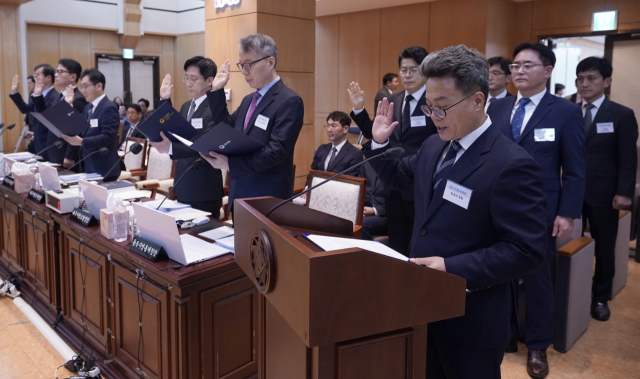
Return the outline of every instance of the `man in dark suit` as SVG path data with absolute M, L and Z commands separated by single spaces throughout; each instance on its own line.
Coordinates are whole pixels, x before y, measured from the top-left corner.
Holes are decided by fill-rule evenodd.
M 62 90 L 52 104 L 54 105 L 63 100 L 66 94 L 67 89 L 70 85 L 73 89 L 74 97 L 72 107 L 81 114 L 88 103 L 76 86 L 82 71 L 81 65 L 76 61 L 72 59 L 61 59 L 58 63 L 58 67 L 55 74 L 55 85 Z M 62 138 L 58 138 L 52 133 L 48 133 L 46 146 L 52 146 L 57 140 L 64 144 L 61 149 L 51 149 L 47 150 L 47 159 L 51 162 L 60 164 L 65 168 L 72 167 L 78 159 L 80 150 L 79 147 L 70 145 Z M 34 96 L 34 101 L 36 109 L 47 109 L 42 96 Z
M 149 110 L 150 103 L 149 100 L 148 100 L 144 98 L 140 98 L 137 103 L 140 107 L 142 111 L 142 115 L 141 122 L 145 120 L 145 118 L 149 116 L 153 111 L 154 110 Z
M 359 176 L 367 179 L 364 207 L 363 211 L 364 215 L 362 229 L 362 239 L 367 240 L 372 240 L 374 236 L 382 236 L 387 235 L 387 225 L 384 202 L 385 198 L 384 190 L 384 186 L 378 175 L 368 162 L 361 166 Z
M 351 119 L 346 113 L 339 111 L 334 111 L 327 116 L 327 123 L 325 126 L 329 143 L 319 146 L 314 155 L 313 161 L 311 165 L 312 170 L 326 171 L 334 173 L 339 173 L 363 160 L 362 152 L 348 141 L 347 134 L 351 123 Z M 356 168 L 345 175 L 359 176 L 360 169 Z
M 394 121 L 399 122 L 399 127 L 395 128 L 390 140 L 391 147 L 402 147 L 405 151 L 404 156 L 409 156 L 416 153 L 426 138 L 436 133 L 436 129 L 431 119 L 427 118 L 421 110 L 425 103 L 425 79 L 419 75 L 418 68 L 423 59 L 427 56 L 427 51 L 421 47 L 412 46 L 401 51 L 398 58 L 401 81 L 405 90 L 389 97 L 389 102 L 394 103 Z M 410 189 L 396 190 L 387 189 L 385 204 L 388 223 L 389 246 L 400 253 L 407 255 L 413 227 L 414 211 L 414 198 L 413 193 Z M 373 122 L 364 107 L 364 94 L 357 83 L 352 82 L 349 89 L 349 93 L 353 106 L 351 117 L 363 133 L 364 137 L 371 139 Z
M 585 163 L 586 167 L 586 185 L 583 209 L 583 225 L 589 224 L 591 235 L 595 240 L 595 274 L 593 278 L 591 314 L 594 319 L 601 321 L 607 321 L 611 315 L 607 303 L 612 290 L 612 284 L 615 273 L 615 247 L 618 229 L 619 210 L 630 207 L 635 191 L 637 160 L 638 125 L 633 110 L 608 99 L 603 92 L 611 85 L 613 67 L 607 58 L 588 57 L 579 63 L 576 70 L 578 92 L 583 97 L 582 110 L 584 120 L 586 147 Z
M 383 76 L 383 86 L 378 92 L 375 97 L 374 102 L 374 116 L 377 111 L 378 104 L 382 99 L 386 97 L 390 97 L 399 86 L 398 76 L 393 73 L 388 73 Z
M 198 153 L 181 143 L 171 143 L 162 133 L 163 141 L 158 143 L 150 142 L 162 153 L 168 153 L 176 161 L 175 178 L 185 177 L 180 185 L 175 187 L 175 193 L 178 201 L 189 204 L 194 208 L 213 213 L 212 217 L 219 218 L 224 196 L 221 171 L 207 164 L 195 163 L 201 159 Z M 210 109 L 209 104 L 206 100 L 207 93 L 211 88 L 212 83 L 217 71 L 217 66 L 211 59 L 200 56 L 196 56 L 187 60 L 184 65 L 185 75 L 183 80 L 186 84 L 191 99 L 183 104 L 180 111 L 181 115 L 188 120 L 197 131 L 190 141 L 195 141 L 215 126 Z M 172 94 L 171 76 L 167 74 L 164 79 L 160 91 L 160 102 L 169 101 Z M 194 168 L 188 169 L 195 164 Z
M 490 67 L 489 72 L 489 93 L 485 108 L 485 112 L 486 112 L 492 100 L 512 96 L 507 90 L 507 86 L 511 79 L 511 72 L 509 68 L 511 61 L 502 57 L 493 57 L 488 59 Z
M 467 293 L 464 316 L 428 324 L 427 378 L 490 379 L 500 378 L 500 366 L 510 335 L 510 318 L 513 304 L 510 281 L 539 267 L 545 258 L 543 252 L 546 240 L 545 205 L 542 170 L 526 151 L 504 136 L 483 110 L 488 92 L 488 62 L 478 50 L 459 45 L 431 53 L 420 65 L 421 75 L 426 78 L 426 102 L 425 113 L 433 119 L 439 134 L 426 140 L 416 154 L 393 161 L 372 160 L 371 164 L 387 187 L 409 187 L 415 192 L 416 212 L 409 261 L 460 276 L 467 281 Z M 398 123 L 393 121 L 394 104 L 384 100 L 373 127 L 372 151 L 364 152 L 367 157 L 385 150 Z
M 304 108 L 302 99 L 282 82 L 275 69 L 277 62 L 277 47 L 272 38 L 262 34 L 253 34 L 240 39 L 239 61 L 237 65 L 241 71 L 247 84 L 256 91 L 243 99 L 240 106 L 233 114 L 229 114 L 223 88 L 229 80 L 229 60 L 224 63 L 213 82 L 212 89 L 207 95 L 214 123 L 224 122 L 265 145 L 260 151 L 248 155 L 229 157 L 213 152 L 205 159 L 216 168 L 228 169 L 230 174 L 229 195 L 229 203 L 232 208 L 234 199 L 264 196 L 272 196 L 285 199 L 292 195 L 294 178 L 293 165 L 293 155 L 296 142 L 303 124 Z
M 82 71 L 80 85 L 81 91 L 88 103 L 82 113 L 83 117 L 90 123 L 90 127 L 80 136 L 73 136 L 63 135 L 64 140 L 73 146 L 81 146 L 81 159 L 86 158 L 83 162 L 84 172 L 91 173 L 97 173 L 104 177 L 104 182 L 117 180 L 120 173 L 119 165 L 114 166 L 119 159 L 117 153 L 116 140 L 120 119 L 118 108 L 104 93 L 106 82 L 104 75 L 95 68 L 89 68 Z M 65 98 L 66 103 L 72 104 L 75 98 L 72 87 L 68 86 Z M 102 148 L 108 148 L 107 156 L 102 156 L 97 153 L 90 156 L 88 155 Z
M 10 97 L 22 114 L 26 114 L 33 112 L 41 112 L 47 109 L 53 105 L 58 95 L 58 93 L 53 86 L 55 71 L 51 65 L 47 64 L 39 64 L 34 69 L 34 78 L 35 80 L 34 91 L 31 95 L 32 99 L 30 99 L 29 104 L 25 103 L 18 90 L 19 82 L 19 76 L 16 74 L 13 79 L 12 84 Z M 47 143 L 48 129 L 38 121 L 34 119 L 34 138 L 33 142 L 34 146 L 34 152 L 36 153 L 41 151 L 47 147 Z M 42 96 L 44 99 L 44 107 L 36 109 L 33 97 Z M 48 151 L 43 153 L 43 158 L 47 160 L 47 155 Z
M 125 106 L 126 110 L 126 119 L 122 122 L 124 123 L 120 146 L 119 147 L 119 151 L 123 151 L 126 145 L 126 141 L 128 137 L 147 139 L 139 130 L 138 132 L 137 128 L 141 122 L 142 116 L 141 107 L 137 104 L 129 104 Z
M 546 350 L 552 341 L 554 329 L 554 296 L 552 274 L 552 263 L 556 257 L 555 238 L 569 238 L 573 227 L 573 219 L 581 217 L 585 183 L 584 153 L 585 149 L 582 115 L 579 107 L 546 91 L 546 84 L 552 73 L 555 62 L 555 56 L 552 50 L 545 45 L 524 43 L 517 46 L 514 52 L 514 63 L 511 67 L 512 76 L 518 91 L 518 96 L 495 100 L 489 107 L 488 114 L 496 127 L 530 153 L 543 169 L 547 204 L 546 217 L 548 232 L 544 266 L 524 278 L 524 289 L 526 308 L 525 342 L 529 350 L 527 370 L 532 378 L 545 378 L 549 371 Z M 515 336 L 507 351 L 518 351 Z

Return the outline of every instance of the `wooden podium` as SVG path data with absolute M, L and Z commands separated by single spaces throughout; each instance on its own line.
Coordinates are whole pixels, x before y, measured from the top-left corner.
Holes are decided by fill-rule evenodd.
M 267 219 L 264 215 L 281 199 L 266 197 L 235 201 L 234 206 L 235 242 L 236 262 L 263 295 L 258 331 L 263 345 L 255 348 L 262 352 L 259 377 L 267 379 L 425 379 L 426 363 L 427 323 L 460 316 L 464 313 L 466 282 L 463 278 L 359 249 L 352 249 L 324 252 L 305 238 L 302 233 L 328 234 L 351 237 L 353 228 L 351 222 L 290 203 L 278 208 Z

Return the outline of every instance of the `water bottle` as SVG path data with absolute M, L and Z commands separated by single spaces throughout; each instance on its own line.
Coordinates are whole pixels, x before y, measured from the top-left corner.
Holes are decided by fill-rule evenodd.
M 123 203 L 122 199 L 117 198 L 116 205 L 113 210 L 114 224 L 114 240 L 117 242 L 122 242 L 127 240 L 128 234 L 128 216 L 127 211 Z
M 116 204 L 116 198 L 113 193 L 114 192 L 109 191 L 106 203 L 106 209 L 109 211 L 114 211 L 114 208 Z

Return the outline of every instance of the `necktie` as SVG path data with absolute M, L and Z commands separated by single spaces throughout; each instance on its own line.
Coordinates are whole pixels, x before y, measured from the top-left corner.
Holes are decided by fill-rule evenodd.
M 448 177 L 450 171 L 455 162 L 456 156 L 461 149 L 461 145 L 456 141 L 452 141 L 446 154 L 442 162 L 435 175 L 434 179 L 434 183 L 433 192 L 434 192 L 442 180 Z
M 521 98 L 519 106 L 516 111 L 512 120 L 511 125 L 512 136 L 514 141 L 517 142 L 521 134 L 522 127 L 525 115 L 525 107 L 531 100 L 525 97 Z
M 246 129 L 254 111 L 257 105 L 257 102 L 261 95 L 257 90 L 253 95 L 251 104 L 250 105 L 245 122 L 244 129 L 246 132 Z
M 86 120 L 89 121 L 90 121 L 94 106 L 93 103 L 89 103 L 87 106 L 87 113 Z
M 586 111 L 584 117 L 585 134 L 589 132 L 591 126 L 593 121 L 592 114 L 591 110 L 596 106 L 590 103 L 585 103 L 584 107 Z
M 411 111 L 410 102 L 415 98 L 411 95 L 407 95 L 405 99 L 405 105 L 403 111 L 402 126 L 402 130 L 403 132 L 409 128 L 410 128 L 411 122 Z
M 55 103 L 56 104 L 63 100 L 64 98 L 64 94 L 61 92 L 58 97 Z
M 195 99 L 192 99 L 192 100 L 188 113 L 187 117 L 187 121 L 190 121 L 195 111 L 196 106 L 195 103 Z
M 331 165 L 336 157 L 337 151 L 336 147 L 333 147 L 331 151 L 331 155 L 328 163 L 325 169 L 326 170 L 328 171 L 329 167 L 331 167 Z

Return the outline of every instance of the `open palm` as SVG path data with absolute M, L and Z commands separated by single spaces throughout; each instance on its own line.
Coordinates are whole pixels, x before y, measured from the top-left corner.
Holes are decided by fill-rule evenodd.
M 223 65 L 219 69 L 213 81 L 212 86 L 212 90 L 218 90 L 223 88 L 229 82 L 229 77 L 230 61 L 227 59 Z
M 171 83 L 171 75 L 167 74 L 164 78 L 161 85 L 160 92 L 160 96 L 163 100 L 167 100 L 171 97 L 173 90 L 173 86 Z
M 373 123 L 372 129 L 373 139 L 379 143 L 383 143 L 388 140 L 398 123 L 393 121 L 394 103 L 389 103 L 388 99 L 384 98 L 377 110 L 376 116 Z

